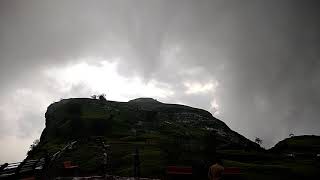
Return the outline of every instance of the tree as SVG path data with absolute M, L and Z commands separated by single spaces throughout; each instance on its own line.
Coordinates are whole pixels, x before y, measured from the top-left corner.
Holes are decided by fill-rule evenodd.
M 93 99 L 97 99 L 97 95 L 92 95 L 91 98 Z
M 101 94 L 98 96 L 100 101 L 107 101 L 106 98 L 106 94 L 102 93 L 104 94 Z
M 34 152 L 37 148 L 40 142 L 40 140 L 38 139 L 34 140 L 33 142 L 30 146 L 30 148 L 28 152 L 27 153 L 28 156 L 32 156 L 34 153 Z
M 255 141 L 256 143 L 260 145 L 261 145 L 263 141 L 261 140 L 263 139 L 261 139 L 257 137 L 256 136 Z
M 38 145 L 40 141 L 41 140 L 38 139 L 34 140 L 32 144 L 30 146 L 30 151 L 31 151 L 38 146 Z

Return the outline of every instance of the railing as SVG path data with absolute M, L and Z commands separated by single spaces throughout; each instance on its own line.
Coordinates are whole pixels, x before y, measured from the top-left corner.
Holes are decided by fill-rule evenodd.
M 78 141 L 73 141 L 64 146 L 63 148 L 54 154 L 50 157 L 46 158 L 32 159 L 25 159 L 24 161 L 20 162 L 10 163 L 6 163 L 0 166 L 0 179 L 11 178 L 18 179 L 16 178 L 27 177 L 41 176 L 45 173 L 47 173 L 46 171 L 47 167 L 48 167 L 58 159 L 59 159 L 64 152 L 68 149 L 72 148 L 72 146 Z
M 0 174 L 0 178 L 4 178 L 5 177 L 14 175 L 18 166 L 22 163 L 21 162 L 17 162 L 15 163 L 9 163 L 8 165 L 8 163 L 1 165 L 2 169 L 1 167 Z
M 12 177 L 18 178 L 27 176 L 31 175 L 32 176 L 37 173 L 35 172 L 37 171 L 41 172 L 45 165 L 45 161 L 44 158 L 42 158 L 38 159 L 25 160 L 22 162 L 8 163 L 1 165 L 0 174 L 0 178 L 14 178 Z

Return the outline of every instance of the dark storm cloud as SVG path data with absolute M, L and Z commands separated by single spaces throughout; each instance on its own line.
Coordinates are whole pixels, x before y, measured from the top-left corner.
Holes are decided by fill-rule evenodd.
M 182 11 L 179 16 L 179 23 L 172 27 L 172 39 L 183 44 L 184 48 L 184 63 L 193 66 L 202 66 L 220 83 L 218 99 L 222 111 L 221 116 L 231 127 L 250 137 L 259 136 L 264 137 L 266 144 L 269 145 L 286 136 L 291 132 L 299 134 L 307 133 L 319 133 L 320 122 L 317 120 L 319 107 L 319 53 L 320 43 L 319 34 L 320 30 L 319 13 L 319 3 L 315 1 L 230 1 L 200 2 L 187 7 L 188 11 Z M 310 131 L 304 131 L 308 126 Z
M 140 1 L 136 2 L 128 1 L 106 1 L 98 0 L 90 2 L 86 1 L 21 1 L 1 1 L 1 15 L 0 20 L 2 24 L 1 33 L 1 42 L 0 56 L 3 66 L 16 68 L 20 67 L 22 71 L 25 66 L 29 67 L 54 64 L 79 57 L 96 55 L 97 56 L 123 56 L 131 60 L 121 64 L 124 66 L 133 66 L 141 72 L 145 71 L 148 73 L 158 64 L 158 58 L 161 46 L 167 31 L 166 28 L 176 10 L 176 3 L 167 1 Z
M 40 71 L 51 66 L 63 66 L 68 63 L 74 63 L 77 59 L 88 56 L 98 56 L 107 59 L 111 57 L 121 57 L 119 61 L 119 72 L 126 77 L 137 74 L 147 81 L 152 79 L 169 84 L 176 93 L 169 101 L 186 103 L 209 109 L 212 98 L 216 99 L 220 107 L 218 116 L 234 129 L 251 138 L 259 136 L 269 145 L 293 132 L 297 134 L 320 134 L 319 114 L 320 96 L 319 52 L 320 40 L 319 3 L 315 1 L 285 1 L 250 1 L 227 0 L 171 1 L 120 1 L 22 1 L 0 1 L 0 79 L 2 96 L 9 95 L 12 89 L 24 87 L 40 87 L 43 91 L 52 92 L 52 88 L 47 84 L 48 79 L 39 77 Z M 205 83 L 218 81 L 219 85 L 215 93 L 210 91 L 200 94 L 186 94 L 185 82 L 189 81 Z M 84 94 L 89 91 L 81 85 L 74 85 L 71 94 Z M 22 126 L 31 130 L 33 126 Z
M 227 87 L 233 90 L 228 90 L 225 97 L 226 105 L 236 113 L 226 114 L 227 119 L 235 119 L 240 116 L 238 123 L 246 123 L 250 129 L 250 124 L 255 124 L 256 134 L 263 132 L 262 136 L 267 136 L 275 131 L 274 127 L 283 127 L 282 133 L 286 135 L 292 132 L 299 134 L 304 133 L 319 133 L 320 123 L 317 119 L 320 113 L 316 113 L 319 108 L 319 68 L 319 57 L 320 40 L 319 32 L 320 28 L 319 13 L 319 3 L 313 3 L 310 1 L 283 1 L 276 3 L 270 3 L 266 3 L 252 4 L 243 8 L 243 12 L 236 16 L 236 21 L 241 22 L 241 26 L 233 27 L 237 30 L 234 34 L 236 40 L 232 42 L 231 50 L 234 61 L 230 65 L 230 75 L 237 78 L 226 83 Z M 302 132 L 298 128 L 310 127 L 310 131 Z M 259 112 L 259 104 L 264 103 L 261 112 Z M 233 102 L 227 98 L 237 99 L 238 103 Z M 249 114 L 244 116 L 245 118 L 240 118 L 242 113 Z

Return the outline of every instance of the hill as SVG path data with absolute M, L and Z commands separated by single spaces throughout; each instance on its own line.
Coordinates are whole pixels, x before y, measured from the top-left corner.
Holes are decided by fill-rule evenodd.
M 304 135 L 302 136 L 296 136 L 285 139 L 279 142 L 273 147 L 269 150 L 272 152 L 283 153 L 290 153 L 316 154 L 320 152 L 320 136 L 310 135 Z
M 212 116 L 210 113 L 204 110 L 182 105 L 162 103 L 150 98 L 140 98 L 132 100 L 128 102 L 120 102 L 83 98 L 73 98 L 71 99 L 64 99 L 49 106 L 45 115 L 46 119 L 46 125 L 41 135 L 39 144 L 28 153 L 27 159 L 30 159 L 42 156 L 46 153 L 52 155 L 58 151 L 69 142 L 74 141 L 78 142 L 72 150 L 64 152 L 64 155 L 55 160 L 55 168 L 59 169 L 64 161 L 70 160 L 79 166 L 82 172 L 92 173 L 97 171 L 101 168 L 103 160 L 103 149 L 97 142 L 102 140 L 110 146 L 110 152 L 111 156 L 109 162 L 110 169 L 114 173 L 120 175 L 131 175 L 133 159 L 132 155 L 136 148 L 139 150 L 141 161 L 141 171 L 144 176 L 159 176 L 164 173 L 165 167 L 170 164 L 181 165 L 192 165 L 194 161 L 204 160 L 208 160 L 213 158 L 215 150 L 240 150 L 244 149 L 259 150 L 259 146 L 237 133 L 231 130 L 226 124 Z

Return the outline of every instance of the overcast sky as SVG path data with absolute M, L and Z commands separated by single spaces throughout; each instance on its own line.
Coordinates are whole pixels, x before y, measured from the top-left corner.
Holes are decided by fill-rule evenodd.
M 38 0 L 0 0 L 0 148 L 0 163 L 22 160 L 33 140 L 39 138 L 45 123 L 44 114 L 48 105 L 63 98 L 78 97 L 89 97 L 93 94 L 106 93 L 109 100 L 127 101 L 139 97 L 152 97 L 166 103 L 180 103 L 208 110 L 234 130 L 252 140 L 259 136 L 263 141 L 263 146 L 270 147 L 291 133 L 296 135 L 309 134 L 320 134 L 320 37 L 320 2 L 316 0 L 240 0 L 135 0 L 89 0 Z

